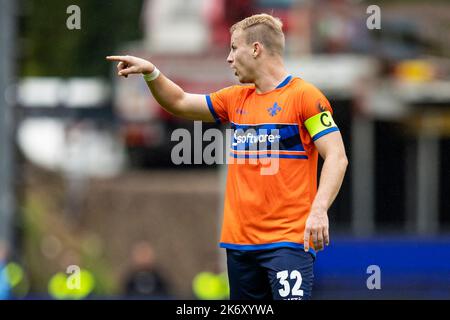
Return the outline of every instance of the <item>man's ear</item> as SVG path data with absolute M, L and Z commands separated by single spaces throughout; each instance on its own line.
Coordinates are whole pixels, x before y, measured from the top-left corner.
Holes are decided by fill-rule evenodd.
M 252 53 L 254 58 L 256 58 L 260 55 L 262 50 L 262 46 L 261 43 L 257 42 L 254 42 L 252 48 L 253 46 L 253 53 Z

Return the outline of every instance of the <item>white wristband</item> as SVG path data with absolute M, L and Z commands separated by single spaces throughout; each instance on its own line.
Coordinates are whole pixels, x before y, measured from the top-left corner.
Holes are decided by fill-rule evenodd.
M 155 80 L 160 74 L 160 70 L 155 67 L 153 71 L 149 74 L 143 74 L 143 77 L 146 82 L 149 82 Z

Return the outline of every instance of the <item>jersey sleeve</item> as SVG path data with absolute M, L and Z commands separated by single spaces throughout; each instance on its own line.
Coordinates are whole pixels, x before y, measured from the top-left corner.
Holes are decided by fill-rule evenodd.
M 311 84 L 306 84 L 302 92 L 301 103 L 301 120 L 306 128 L 313 141 L 315 141 L 329 133 L 339 130 L 332 117 L 333 111 L 328 99 L 316 87 Z
M 234 85 L 220 90 L 210 94 L 206 96 L 208 107 L 213 116 L 217 123 L 226 123 L 230 121 L 229 114 L 230 107 L 232 106 L 232 99 L 234 98 L 236 89 Z

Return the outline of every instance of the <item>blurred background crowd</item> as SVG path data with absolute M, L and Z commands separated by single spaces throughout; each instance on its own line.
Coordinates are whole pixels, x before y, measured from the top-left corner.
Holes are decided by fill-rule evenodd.
M 45 0 L 0 0 L 0 299 L 226 299 L 228 294 L 224 254 L 218 247 L 226 167 L 222 165 L 173 165 L 171 133 L 179 127 L 194 132 L 194 123 L 173 117 L 158 106 L 141 77 L 117 78 L 114 65 L 104 60 L 107 54 L 131 54 L 152 60 L 166 75 L 188 92 L 209 93 L 237 82 L 226 62 L 229 46 L 229 26 L 252 14 L 266 12 L 283 19 L 286 41 L 285 62 L 291 73 L 317 85 L 330 100 L 346 146 L 350 164 L 340 194 L 330 210 L 331 245 L 317 257 L 315 299 L 432 299 L 450 299 L 450 84 L 450 1 L 267 0 L 135 0 L 131 1 Z M 375 265 L 381 269 L 381 289 L 368 289 L 369 267 Z M 72 4 L 79 7 L 79 28 L 69 28 L 77 11 L 67 10 Z M 370 28 L 370 22 L 378 12 L 379 28 Z M 227 127 L 204 123 L 202 129 Z M 72 280 L 79 281 L 80 286 L 71 287 Z

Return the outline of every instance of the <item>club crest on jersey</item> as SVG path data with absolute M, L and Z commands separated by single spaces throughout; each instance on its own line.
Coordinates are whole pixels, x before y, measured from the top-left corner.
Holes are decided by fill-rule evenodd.
M 282 109 L 278 104 L 276 101 L 273 106 L 267 109 L 267 110 L 269 114 L 269 115 L 273 117 L 273 116 L 277 115 L 278 112 L 282 110 Z

